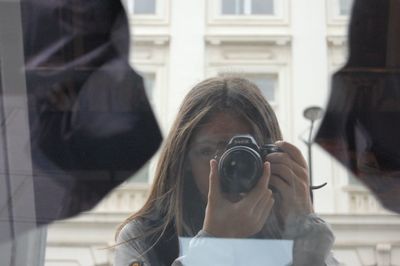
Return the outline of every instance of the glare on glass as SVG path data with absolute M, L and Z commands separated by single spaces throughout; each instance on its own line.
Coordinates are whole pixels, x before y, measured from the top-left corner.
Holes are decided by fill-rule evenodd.
M 221 5 L 222 14 L 225 15 L 269 15 L 274 13 L 274 0 L 222 0 Z
M 134 14 L 155 14 L 156 8 L 156 0 L 134 0 Z
M 275 75 L 267 74 L 249 74 L 245 77 L 255 84 L 260 88 L 264 96 L 268 101 L 269 102 L 273 103 L 276 101 L 276 97 L 275 92 L 277 85 L 277 78 Z
M 340 2 L 339 1 L 340 11 L 340 15 L 348 15 L 350 14 L 353 3 L 353 0 L 339 0 Z

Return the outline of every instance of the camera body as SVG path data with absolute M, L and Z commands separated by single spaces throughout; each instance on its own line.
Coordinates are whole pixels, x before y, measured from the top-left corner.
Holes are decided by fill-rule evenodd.
M 233 194 L 247 193 L 256 185 L 263 173 L 263 165 L 265 156 L 271 153 L 278 152 L 283 152 L 278 146 L 271 144 L 264 145 L 260 147 L 251 135 L 237 135 L 232 137 L 227 146 L 223 154 L 219 157 L 218 168 L 218 172 L 221 179 L 221 188 L 224 193 Z

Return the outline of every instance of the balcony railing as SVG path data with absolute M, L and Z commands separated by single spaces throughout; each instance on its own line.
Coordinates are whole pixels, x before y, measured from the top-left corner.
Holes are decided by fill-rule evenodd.
M 148 195 L 149 191 L 149 184 L 143 183 L 129 183 L 120 186 L 113 191 L 104 198 L 96 207 L 92 212 L 97 213 L 131 213 L 136 211 L 143 206 Z
M 343 189 L 348 193 L 348 209 L 351 214 L 375 214 L 388 213 L 381 205 L 371 192 L 363 187 L 359 186 L 353 186 L 348 186 Z

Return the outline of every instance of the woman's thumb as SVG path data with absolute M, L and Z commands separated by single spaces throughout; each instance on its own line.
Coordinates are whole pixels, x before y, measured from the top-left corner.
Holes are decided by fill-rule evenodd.
M 212 198 L 219 197 L 220 193 L 220 183 L 218 174 L 217 169 L 217 161 L 214 159 L 213 158 L 210 162 L 210 166 L 209 185 L 209 189 L 208 198 L 209 200 Z

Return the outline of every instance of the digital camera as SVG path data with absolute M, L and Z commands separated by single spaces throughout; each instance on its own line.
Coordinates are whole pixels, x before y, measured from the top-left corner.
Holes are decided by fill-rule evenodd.
M 271 144 L 264 145 L 260 147 L 251 135 L 237 135 L 230 140 L 223 154 L 219 157 L 218 168 L 218 172 L 221 179 L 221 187 L 223 192 L 230 194 L 237 194 L 249 192 L 256 184 L 262 175 L 263 173 L 263 165 L 265 156 L 271 153 L 278 152 L 283 152 L 278 146 Z

